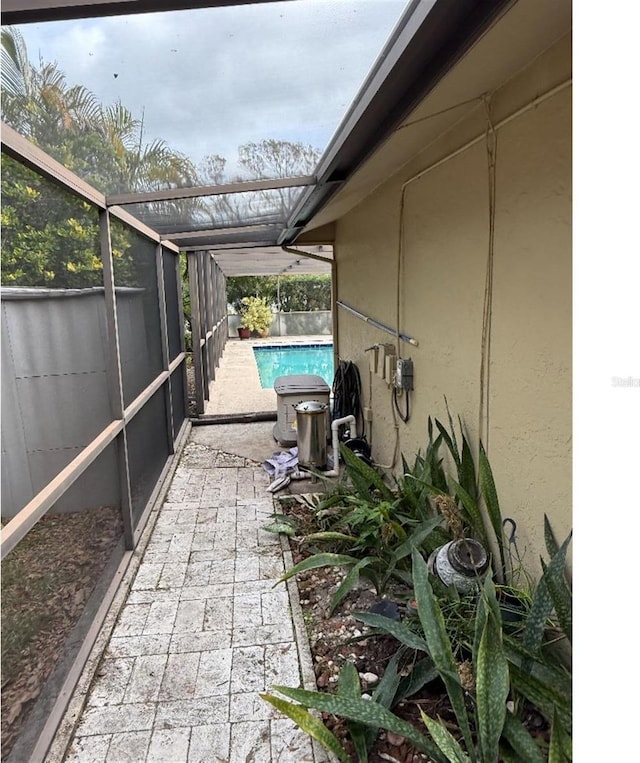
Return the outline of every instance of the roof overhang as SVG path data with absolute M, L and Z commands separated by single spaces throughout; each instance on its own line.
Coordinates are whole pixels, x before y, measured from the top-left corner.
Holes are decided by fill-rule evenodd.
M 404 33 L 413 32 L 410 41 L 398 38 L 399 52 L 391 45 L 390 57 L 395 57 L 395 63 L 382 83 L 376 83 L 373 74 L 317 168 L 318 183 L 305 191 L 280 240 L 284 243 L 313 241 L 315 231 L 334 223 L 390 178 L 400 173 L 402 167 L 473 111 L 483 108 L 481 97 L 503 86 L 541 54 L 571 36 L 571 0 L 524 0 L 486 3 L 470 1 L 452 3 L 438 0 L 429 14 L 421 20 L 417 8 Z M 566 78 L 571 78 L 570 55 Z
M 70 19 L 157 12 L 179 10 L 217 7 L 274 2 L 274 0 L 190 0 L 184 3 L 177 0 L 83 0 L 79 2 L 75 0 L 2 0 L 1 20 L 3 25 L 12 25 Z
M 414 0 L 384 48 L 354 102 L 320 161 L 316 174 L 319 180 L 314 187 L 303 194 L 280 239 L 281 243 L 291 243 L 337 192 L 341 191 L 354 174 L 394 132 L 434 87 L 515 0 L 457 0 L 454 4 L 448 0 Z
M 331 264 L 333 260 L 333 251 L 331 246 L 321 245 L 317 246 L 307 246 L 296 249 L 289 248 L 285 249 L 277 246 L 270 247 L 220 249 L 209 249 L 212 257 L 227 277 L 254 275 L 329 275 L 331 271 Z

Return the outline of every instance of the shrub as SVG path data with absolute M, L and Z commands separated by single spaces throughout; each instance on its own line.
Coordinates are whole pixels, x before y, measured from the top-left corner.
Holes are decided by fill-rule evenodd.
M 267 332 L 271 324 L 273 316 L 270 308 L 265 298 L 251 297 L 243 297 L 240 315 L 241 325 L 253 332 L 263 334 Z
M 557 543 L 546 515 L 543 524 L 548 563 L 541 559 L 542 574 L 536 583 L 526 574 L 527 586 L 519 585 L 521 559 L 513 538 L 504 538 L 504 522 L 515 523 L 502 517 L 491 467 L 481 442 L 476 470 L 461 420 L 459 440 L 450 414 L 449 429 L 437 420 L 428 422 L 429 441 L 424 455 L 418 453 L 412 466 L 403 458 L 403 472 L 392 489 L 375 469 L 361 462 L 343 447 L 345 472 L 337 487 L 314 507 L 317 531 L 303 534 L 303 541 L 330 545 L 332 553 L 317 551 L 284 574 L 281 581 L 305 570 L 333 564 L 350 569 L 330 602 L 330 615 L 361 574 L 373 580 L 380 595 L 392 575 L 405 582 L 416 606 L 401 621 L 369 611 L 352 614 L 372 630 L 367 637 L 384 633 L 398 641 L 398 649 L 371 699 L 362 699 L 356 669 L 348 662 L 341 671 L 337 694 L 274 685 L 280 697 L 268 692 L 260 696 L 296 721 L 300 727 L 346 762 L 349 758 L 336 737 L 309 712 L 318 711 L 344 717 L 359 763 L 365 763 L 379 727 L 405 737 L 419 750 L 440 763 L 492 763 L 512 761 L 571 761 L 572 705 L 571 678 L 572 596 L 565 564 L 571 533 L 561 545 Z M 433 549 L 453 537 L 470 536 L 478 539 L 493 552 L 493 568 L 471 593 L 462 595 L 452 586 L 445 586 L 426 561 Z M 395 705 L 437 679 L 445 691 L 456 720 L 455 726 L 422 713 L 426 735 L 393 712 Z M 527 720 L 533 711 L 550 729 L 546 739 L 530 732 Z M 297 529 L 285 522 L 267 528 L 292 535 Z M 443 444 L 448 452 L 446 462 L 439 452 Z

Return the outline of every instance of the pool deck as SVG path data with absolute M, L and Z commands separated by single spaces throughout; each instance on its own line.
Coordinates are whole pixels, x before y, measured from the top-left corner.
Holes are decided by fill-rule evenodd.
M 227 341 L 220 365 L 216 370 L 215 378 L 210 388 L 210 398 L 205 407 L 205 415 L 263 412 L 275 412 L 277 408 L 277 401 L 274 389 L 262 389 L 253 352 L 253 346 L 289 345 L 318 343 L 327 344 L 332 343 L 332 337 L 327 335 L 318 336 L 282 337 L 271 337 L 264 339 L 253 339 L 247 340 L 231 339 Z

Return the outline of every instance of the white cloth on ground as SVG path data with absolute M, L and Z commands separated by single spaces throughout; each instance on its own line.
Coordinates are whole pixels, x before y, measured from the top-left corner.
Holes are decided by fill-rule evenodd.
M 275 452 L 263 462 L 263 467 L 267 473 L 275 479 L 298 470 L 298 447 L 293 447 L 287 451 L 279 451 Z

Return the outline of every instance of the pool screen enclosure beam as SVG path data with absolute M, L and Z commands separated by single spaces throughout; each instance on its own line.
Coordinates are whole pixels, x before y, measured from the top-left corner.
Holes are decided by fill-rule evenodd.
M 266 242 L 270 246 L 274 245 L 281 227 L 276 225 L 260 225 L 256 226 L 244 226 L 235 228 L 199 230 L 163 234 L 162 240 L 171 242 L 179 247 L 191 249 L 205 244 L 209 248 L 214 248 L 219 245 L 232 244 L 237 247 L 250 246 L 252 241 Z
M 106 210 L 106 201 L 105 196 L 65 167 L 25 137 L 3 122 L 0 122 L 1 127 L 0 136 L 2 151 L 15 160 L 59 185 L 102 210 Z
M 29 140 L 1 121 L 0 140 L 3 152 L 16 161 L 63 188 L 67 191 L 92 204 L 99 210 L 103 211 L 107 209 L 106 197 L 99 191 L 87 183 Z M 155 230 L 148 226 L 119 206 L 113 206 L 109 208 L 109 213 L 140 233 L 156 242 L 160 242 L 160 236 Z M 164 245 L 169 249 L 177 253 L 179 249 L 169 241 L 164 241 Z
M 275 242 L 272 240 L 263 239 L 240 244 L 235 242 L 221 243 L 217 243 L 213 244 L 209 243 L 195 244 L 190 243 L 182 248 L 187 248 L 191 251 L 217 251 L 228 250 L 233 251 L 239 249 L 251 249 L 270 248 L 275 246 Z
M 107 205 L 123 205 L 180 199 L 221 195 L 308 186 L 315 184 L 316 180 L 315 176 L 299 176 L 293 177 L 236 182 L 227 184 L 166 189 L 148 192 L 130 193 L 107 195 L 106 199 Z
M 2 0 L 2 25 L 13 25 L 38 22 L 132 14 L 229 6 L 274 2 L 274 0 L 191 0 L 183 3 L 178 0 L 83 0 L 79 2 L 75 0 Z

